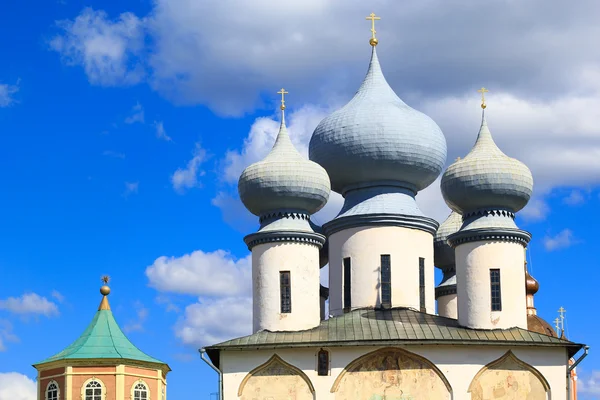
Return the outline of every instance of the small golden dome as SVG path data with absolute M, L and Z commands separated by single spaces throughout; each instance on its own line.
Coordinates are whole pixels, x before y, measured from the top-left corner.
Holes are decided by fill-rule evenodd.
M 100 289 L 100 293 L 104 296 L 106 296 L 110 294 L 110 290 L 109 286 L 105 285 L 103 285 Z
M 537 293 L 539 289 L 539 285 L 538 281 L 533 278 L 527 271 L 526 273 L 526 294 L 531 295 L 533 295 Z
M 377 38 L 371 38 L 369 42 L 371 46 L 375 46 L 379 43 L 378 42 Z

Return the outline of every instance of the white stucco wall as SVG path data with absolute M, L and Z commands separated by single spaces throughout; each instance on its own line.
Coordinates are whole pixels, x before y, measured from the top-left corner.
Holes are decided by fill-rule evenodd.
M 426 311 L 433 314 L 435 309 L 434 287 L 433 236 L 421 230 L 389 226 L 391 227 L 361 227 L 348 229 L 334 233 L 329 238 L 330 314 L 338 315 L 343 313 L 343 258 L 351 257 L 351 284 L 352 308 L 380 306 L 380 255 L 390 253 L 391 267 L 392 307 L 410 307 L 420 310 L 419 285 L 419 258 L 423 257 L 425 261 L 425 301 Z
M 253 328 L 254 332 L 265 329 L 272 331 L 304 330 L 318 326 L 320 322 L 319 267 L 319 249 L 316 245 L 294 242 L 282 243 L 278 242 L 257 245 L 252 250 L 253 300 Z M 280 271 L 290 271 L 291 293 L 291 313 L 281 313 L 280 300 Z
M 458 297 L 458 322 L 463 326 L 474 328 L 491 329 L 516 327 L 527 328 L 525 289 L 524 254 L 523 246 L 516 243 L 493 241 L 478 241 L 459 245 L 455 249 Z M 491 312 L 491 305 L 490 269 L 500 269 L 502 311 Z
M 449 318 L 457 319 L 458 314 L 457 305 L 457 294 L 453 294 L 451 295 L 447 295 L 438 297 L 437 302 L 437 307 L 438 315 Z
M 427 358 L 439 368 L 451 385 L 453 392 L 452 400 L 468 400 L 472 398 L 468 391 L 469 385 L 479 370 L 487 364 L 500 358 L 510 349 L 518 359 L 534 367 L 543 375 L 550 385 L 550 395 L 547 400 L 561 400 L 566 398 L 566 373 L 567 355 L 565 349 L 557 348 L 473 346 L 398 346 L 403 349 Z M 318 376 L 316 369 L 316 355 L 320 348 L 266 350 L 254 351 L 230 351 L 221 353 L 221 368 L 223 372 L 223 400 L 239 399 L 237 393 L 241 383 L 248 372 L 266 362 L 275 354 L 304 372 L 313 384 L 317 400 L 335 400 L 335 393 L 329 393 L 335 380 L 347 365 L 357 358 L 378 349 L 374 347 L 365 347 L 350 346 L 330 348 L 330 376 Z

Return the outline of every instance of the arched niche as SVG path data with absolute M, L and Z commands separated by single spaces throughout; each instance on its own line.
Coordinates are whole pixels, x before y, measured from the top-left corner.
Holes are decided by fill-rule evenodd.
M 241 400 L 292 398 L 299 400 L 313 400 L 315 391 L 311 382 L 304 372 L 283 360 L 277 355 L 273 355 L 267 362 L 250 371 L 242 381 L 238 391 L 238 395 Z
M 338 377 L 331 388 L 336 400 L 350 400 L 363 399 L 367 400 L 392 399 L 419 399 L 423 398 L 441 400 L 452 399 L 452 390 L 448 381 L 439 369 L 428 360 L 415 354 L 399 348 L 384 348 L 369 353 L 351 362 Z
M 550 387 L 547 381 L 539 371 L 530 365 L 520 360 L 510 351 L 498 359 L 484 366 L 476 375 L 473 379 L 467 392 L 471 393 L 471 400 L 482 400 L 486 399 L 505 400 L 547 400 L 549 395 Z

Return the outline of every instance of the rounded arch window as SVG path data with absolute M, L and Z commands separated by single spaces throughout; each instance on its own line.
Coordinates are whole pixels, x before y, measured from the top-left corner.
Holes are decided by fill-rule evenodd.
M 84 400 L 103 400 L 103 386 L 100 381 L 96 379 L 92 379 L 85 385 L 84 390 Z
M 138 382 L 134 385 L 133 390 L 133 400 L 149 400 L 149 392 L 147 387 L 145 383 L 143 382 Z
M 59 398 L 59 387 L 57 382 L 55 381 L 50 381 L 48 385 L 47 386 L 45 394 L 45 400 L 58 400 Z

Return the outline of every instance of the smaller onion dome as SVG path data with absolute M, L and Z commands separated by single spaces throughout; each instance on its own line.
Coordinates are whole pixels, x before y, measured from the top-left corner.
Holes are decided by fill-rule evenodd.
M 453 210 L 448 217 L 439 227 L 434 238 L 434 263 L 436 267 L 443 269 L 448 266 L 451 266 L 455 264 L 455 257 L 454 250 L 447 242 L 448 236 L 449 236 L 459 231 L 462 225 L 462 215 Z
M 473 211 L 485 209 L 504 209 L 514 212 L 521 210 L 528 202 L 532 194 L 533 184 L 532 174 L 526 165 L 519 161 L 504 154 L 496 145 L 487 124 L 484 113 L 480 130 L 475 145 L 465 158 L 459 159 L 450 166 L 443 175 L 441 183 L 442 194 L 449 207 L 464 214 L 468 211 Z
M 526 271 L 526 294 L 529 295 L 533 296 L 534 295 L 538 292 L 539 288 L 539 284 L 537 280 L 530 275 L 528 271 Z
M 257 216 L 261 216 L 280 210 L 306 212 L 311 215 L 321 209 L 327 202 L 330 191 L 330 182 L 327 173 L 320 165 L 305 158 L 296 150 L 289 137 L 286 127 L 282 104 L 282 122 L 274 146 L 270 152 L 263 160 L 253 164 L 245 169 L 239 179 L 238 190 L 242 202 L 249 211 Z

